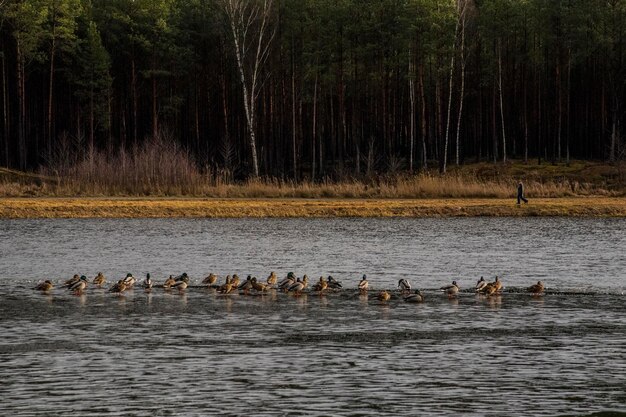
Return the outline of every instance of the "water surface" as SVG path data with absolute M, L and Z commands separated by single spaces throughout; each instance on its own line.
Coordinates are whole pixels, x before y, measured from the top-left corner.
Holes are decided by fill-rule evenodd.
M 626 300 L 623 294 L 626 279 L 626 220 L 569 219 L 476 219 L 461 219 L 185 220 L 0 220 L 0 415 L 495 415 L 583 415 L 603 411 L 626 411 Z M 265 275 L 272 269 L 282 276 L 288 271 L 315 276 L 331 274 L 340 279 L 348 289 L 321 297 L 311 292 L 300 297 L 272 292 L 265 296 L 219 295 L 210 289 L 192 287 L 183 294 L 156 289 L 146 294 L 138 288 L 120 297 L 90 286 L 83 296 L 73 296 L 59 286 L 47 296 L 30 290 L 39 279 L 50 278 L 58 283 L 77 272 L 92 276 L 102 270 L 111 281 L 131 272 L 139 276 L 149 271 L 157 280 L 186 271 L 196 285 L 208 272 Z M 353 290 L 361 274 L 366 272 L 374 289 L 393 288 L 401 276 L 426 291 L 426 302 L 416 305 L 405 304 L 397 294 L 386 306 Z M 490 278 L 501 275 L 507 288 L 502 296 L 484 298 L 465 291 L 457 300 L 449 300 L 434 290 L 455 278 L 467 290 L 480 275 Z M 540 279 L 545 281 L 549 290 L 545 297 L 534 297 L 517 291 Z

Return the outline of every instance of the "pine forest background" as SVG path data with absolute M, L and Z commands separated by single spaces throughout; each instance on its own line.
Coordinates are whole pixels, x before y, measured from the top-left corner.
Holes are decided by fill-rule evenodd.
M 482 161 L 501 162 L 514 158 L 522 161 L 567 163 L 572 159 L 614 161 L 624 158 L 625 143 L 622 137 L 625 110 L 626 0 L 82 0 L 0 0 L 0 165 L 17 170 L 69 175 L 78 172 L 91 176 L 106 170 L 123 171 L 142 164 L 142 173 L 188 170 L 229 181 L 260 176 L 294 181 L 349 178 L 436 168 L 443 172 L 451 166 Z

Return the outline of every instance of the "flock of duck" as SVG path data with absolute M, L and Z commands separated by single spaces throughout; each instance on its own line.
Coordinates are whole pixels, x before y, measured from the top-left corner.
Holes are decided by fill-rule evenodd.
M 214 289 L 221 294 L 229 294 L 235 292 L 246 295 L 253 292 L 262 294 L 272 290 L 277 290 L 294 294 L 298 296 L 309 289 L 310 284 L 307 275 L 297 278 L 293 272 L 289 272 L 285 278 L 280 281 L 275 273 L 271 272 L 264 283 L 249 274 L 245 280 L 241 280 L 237 274 L 227 276 L 223 284 L 218 283 L 218 276 L 212 273 L 202 280 L 202 284 Z M 187 272 L 175 277 L 171 275 L 160 285 L 154 283 L 149 273 L 139 285 L 146 291 L 150 291 L 155 287 L 162 287 L 165 291 L 177 290 L 183 293 L 191 283 Z M 416 303 L 424 301 L 424 294 L 418 289 L 412 290 L 411 285 L 407 279 L 403 278 L 398 281 L 398 289 L 404 301 Z M 494 282 L 488 282 L 482 277 L 477 281 L 474 292 L 488 296 L 500 294 L 503 288 L 503 282 L 496 276 Z M 321 295 L 328 291 L 336 291 L 344 288 L 338 280 L 329 275 L 326 279 L 322 275 L 309 291 L 313 291 Z M 76 275 L 64 282 L 63 286 L 76 295 L 82 294 L 88 288 L 89 280 L 85 275 Z M 137 279 L 129 272 L 125 278 L 119 280 L 107 290 L 115 294 L 121 294 L 136 287 Z M 450 298 L 456 298 L 461 289 L 455 280 L 450 285 L 446 285 L 440 288 L 442 292 Z M 38 284 L 34 289 L 44 292 L 50 292 L 55 286 L 49 279 Z M 534 295 L 541 295 L 544 291 L 544 284 L 540 281 L 525 290 Z M 92 279 L 92 284 L 100 288 L 104 287 L 107 281 L 106 277 L 100 272 Z M 358 290 L 362 293 L 366 293 L 370 288 L 367 276 L 363 275 L 358 284 Z M 392 299 L 392 292 L 384 290 L 377 293 L 377 299 L 384 303 Z

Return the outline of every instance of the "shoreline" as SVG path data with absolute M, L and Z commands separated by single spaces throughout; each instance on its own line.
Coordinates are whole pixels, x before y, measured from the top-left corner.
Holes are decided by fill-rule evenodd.
M 420 218 L 427 217 L 626 217 L 626 197 L 586 197 L 530 198 L 530 203 L 517 206 L 514 198 L 501 199 L 497 198 L 401 199 L 318 199 L 264 198 L 260 199 L 216 198 L 179 198 L 121 197 L 33 198 L 0 198 L 0 219 L 62 218 L 278 218 L 317 218 L 350 217 L 371 218 L 394 217 Z

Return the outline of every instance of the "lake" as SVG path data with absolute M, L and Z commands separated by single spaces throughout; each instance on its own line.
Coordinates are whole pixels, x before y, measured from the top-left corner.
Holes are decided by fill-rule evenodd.
M 626 411 L 626 219 L 518 218 L 449 218 L 445 219 L 268 219 L 0 220 L 0 415 L 9 415 L 443 415 L 585 415 Z M 314 280 L 330 274 L 342 282 L 345 290 L 321 296 L 311 291 L 299 297 L 272 291 L 264 296 L 236 294 L 224 296 L 199 284 L 210 271 L 223 277 L 227 274 L 255 275 L 264 280 L 272 270 L 282 277 L 291 271 Z M 193 285 L 182 294 L 157 288 L 147 294 L 138 287 L 120 297 L 90 285 L 82 296 L 73 295 L 59 285 L 77 272 L 92 277 L 100 270 L 108 277 L 107 287 L 130 272 L 142 279 L 148 271 L 159 284 L 171 274 L 189 273 Z M 407 305 L 397 293 L 386 305 L 376 301 L 377 289 L 395 289 L 400 277 L 425 291 L 425 303 Z M 476 296 L 471 290 L 480 275 L 490 280 L 500 275 L 506 288 L 500 296 Z M 456 279 L 463 291 L 451 301 L 436 289 Z M 522 290 L 540 279 L 546 283 L 546 296 L 533 297 Z M 31 288 L 45 278 L 58 284 L 50 294 L 39 294 Z M 366 273 L 372 289 L 368 297 L 355 291 L 360 276 Z

